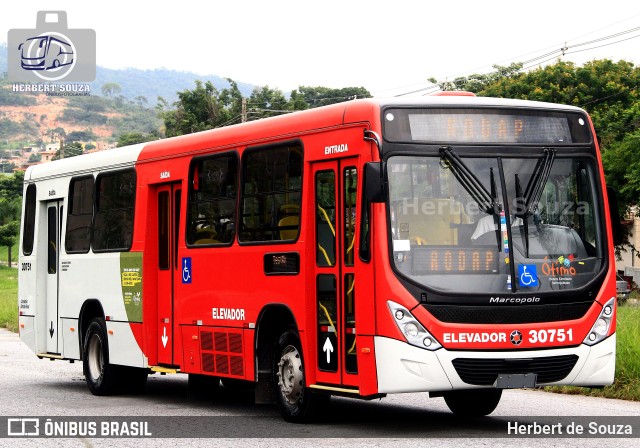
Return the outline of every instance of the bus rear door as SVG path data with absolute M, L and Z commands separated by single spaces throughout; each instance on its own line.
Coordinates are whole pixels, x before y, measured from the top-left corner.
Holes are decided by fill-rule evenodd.
M 159 185 L 157 191 L 157 224 L 158 246 L 158 283 L 157 287 L 158 295 L 158 364 L 174 365 L 174 298 L 175 284 L 181 281 L 183 268 L 178 259 L 178 252 L 179 220 L 181 204 L 181 183 L 175 183 Z
M 46 203 L 46 226 L 39 227 L 46 229 L 46 237 L 39 241 L 46 241 L 47 247 L 47 269 L 46 292 L 46 322 L 47 326 L 46 331 L 46 347 L 47 353 L 59 354 L 58 322 L 59 306 L 59 268 L 60 240 L 62 212 L 62 201 L 52 201 Z

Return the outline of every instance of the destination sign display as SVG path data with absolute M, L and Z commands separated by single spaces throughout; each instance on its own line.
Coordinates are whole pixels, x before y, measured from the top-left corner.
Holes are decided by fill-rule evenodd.
M 491 246 L 475 248 L 467 248 L 455 246 L 413 246 L 411 250 L 412 264 L 412 274 L 417 275 L 440 274 L 493 274 L 498 272 L 499 255 L 495 246 Z
M 591 142 L 589 127 L 583 115 L 576 113 L 569 113 L 545 111 L 517 111 L 497 109 L 389 109 L 384 112 L 384 136 L 386 140 L 399 142 L 470 143 L 499 143 L 561 145 Z

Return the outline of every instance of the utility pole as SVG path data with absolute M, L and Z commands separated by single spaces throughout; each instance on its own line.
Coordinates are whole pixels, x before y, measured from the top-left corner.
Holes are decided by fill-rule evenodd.
M 241 118 L 241 122 L 243 123 L 247 122 L 247 110 L 246 105 L 247 107 L 247 102 L 245 97 L 242 97 L 242 103 Z

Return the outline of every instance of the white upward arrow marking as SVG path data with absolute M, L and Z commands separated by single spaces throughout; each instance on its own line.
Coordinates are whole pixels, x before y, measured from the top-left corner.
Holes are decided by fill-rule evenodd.
M 164 328 L 164 333 L 162 337 L 161 336 L 162 343 L 164 348 L 166 348 L 166 345 L 168 341 L 166 326 Z
M 327 364 L 330 364 L 331 357 L 331 353 L 335 350 L 334 349 L 328 336 L 323 346 L 323 351 L 326 352 L 327 360 Z

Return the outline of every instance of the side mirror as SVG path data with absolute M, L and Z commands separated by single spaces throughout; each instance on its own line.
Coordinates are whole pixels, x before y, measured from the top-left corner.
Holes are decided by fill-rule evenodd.
M 367 162 L 364 167 L 364 198 L 367 203 L 380 203 L 385 201 L 385 194 L 382 176 L 382 162 Z
M 615 246 L 619 245 L 623 243 L 623 237 L 622 226 L 618 207 L 617 194 L 615 190 L 611 187 L 607 187 L 607 191 L 609 207 L 609 214 L 612 228 L 613 242 Z

